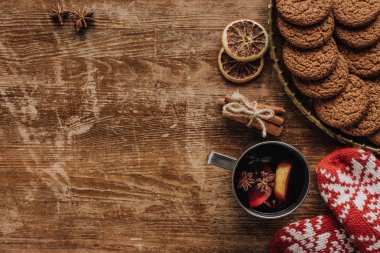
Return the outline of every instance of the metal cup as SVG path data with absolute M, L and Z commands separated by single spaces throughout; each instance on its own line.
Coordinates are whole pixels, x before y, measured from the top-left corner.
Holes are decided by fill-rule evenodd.
M 234 194 L 235 198 L 242 208 L 252 215 L 261 218 L 270 219 L 274 219 L 283 217 L 290 214 L 300 206 L 305 199 L 308 193 L 310 185 L 310 174 L 309 167 L 305 158 L 299 150 L 288 144 L 282 142 L 274 141 L 269 141 L 265 142 L 262 142 L 252 146 L 248 149 L 237 159 L 212 151 L 209 153 L 208 157 L 207 164 L 214 165 L 232 172 L 232 190 Z M 270 145 L 277 146 L 284 148 L 292 154 L 294 158 L 292 159 L 298 159 L 298 163 L 300 168 L 295 168 L 302 170 L 304 177 L 302 180 L 305 182 L 303 187 L 299 195 L 294 203 L 292 203 L 286 208 L 280 211 L 267 213 L 258 211 L 247 207 L 241 202 L 237 194 L 235 185 L 234 180 L 236 171 L 239 166 L 241 161 L 248 155 L 256 150 L 258 150 L 266 145 Z M 277 154 L 273 154 L 274 157 Z

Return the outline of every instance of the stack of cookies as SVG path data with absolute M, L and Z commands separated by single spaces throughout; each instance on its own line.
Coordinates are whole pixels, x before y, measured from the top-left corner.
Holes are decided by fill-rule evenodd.
M 361 137 L 367 137 L 374 143 L 380 146 L 380 29 L 380 0 L 276 0 L 276 7 L 278 12 L 277 27 L 286 41 L 283 47 L 283 59 L 286 66 L 292 74 L 295 85 L 300 92 L 314 100 L 314 107 L 317 115 L 324 123 L 352 136 Z

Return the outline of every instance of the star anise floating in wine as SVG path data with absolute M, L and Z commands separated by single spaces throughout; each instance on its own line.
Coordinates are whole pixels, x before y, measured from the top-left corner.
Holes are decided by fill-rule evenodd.
M 63 22 L 66 17 L 67 17 L 70 12 L 71 11 L 65 10 L 64 11 L 63 5 L 59 2 L 57 2 L 57 5 L 55 9 L 51 9 L 51 14 L 50 16 L 54 19 L 58 21 L 60 25 L 63 25 Z
M 284 203 L 281 201 L 277 199 L 273 198 L 270 198 L 263 203 L 270 208 L 277 208 L 281 207 Z
M 259 191 L 259 192 L 266 193 L 268 196 L 271 195 L 272 191 L 274 187 L 275 181 L 275 175 L 271 173 L 266 173 L 268 172 L 261 171 L 261 177 L 256 179 L 255 182 L 255 189 Z
M 249 172 L 248 174 L 246 171 L 243 171 L 241 175 L 240 182 L 239 180 L 238 187 L 239 189 L 243 189 L 244 191 L 248 191 L 251 186 L 255 183 L 255 179 L 253 177 L 253 173 Z
M 269 212 L 281 209 L 288 205 L 291 197 L 290 194 L 290 184 L 292 184 L 290 177 L 292 170 L 292 163 L 287 161 L 275 161 L 272 157 L 258 156 L 256 154 L 252 154 L 246 162 L 246 170 L 242 170 L 240 176 L 234 185 L 239 190 L 238 194 L 239 200 L 243 202 L 243 204 L 252 209 L 259 208 L 258 211 L 267 211 Z
M 94 12 L 90 11 L 88 12 L 84 10 L 86 9 L 79 9 L 78 12 L 71 12 L 71 15 L 75 18 L 77 19 L 75 26 L 78 32 L 85 28 L 87 28 L 89 22 L 95 22 L 97 21 L 93 18 Z

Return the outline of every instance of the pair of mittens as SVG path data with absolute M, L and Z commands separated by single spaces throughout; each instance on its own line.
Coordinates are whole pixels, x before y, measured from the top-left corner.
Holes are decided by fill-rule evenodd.
M 322 196 L 335 216 L 319 216 L 312 219 L 304 220 L 291 224 L 277 232 L 272 239 L 270 253 L 289 252 L 319 253 L 330 252 L 367 252 L 376 253 L 380 252 L 380 161 L 370 153 L 360 149 L 354 148 L 345 148 L 336 151 L 324 158 L 317 166 L 317 175 L 318 185 Z

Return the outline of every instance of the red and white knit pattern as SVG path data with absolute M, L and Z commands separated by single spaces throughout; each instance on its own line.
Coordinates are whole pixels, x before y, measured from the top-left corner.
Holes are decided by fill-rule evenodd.
M 273 237 L 271 242 L 270 251 L 272 253 L 333 253 L 344 253 L 357 252 L 352 240 L 347 235 L 345 231 L 333 216 L 329 216 L 318 216 L 312 219 L 303 220 L 292 223 L 278 231 Z
M 324 158 L 318 165 L 317 171 L 318 185 L 322 196 L 330 208 L 338 219 L 343 225 L 347 232 L 354 241 L 358 249 L 363 252 L 380 252 L 380 162 L 370 153 L 360 149 L 354 148 L 344 148 L 336 151 Z

